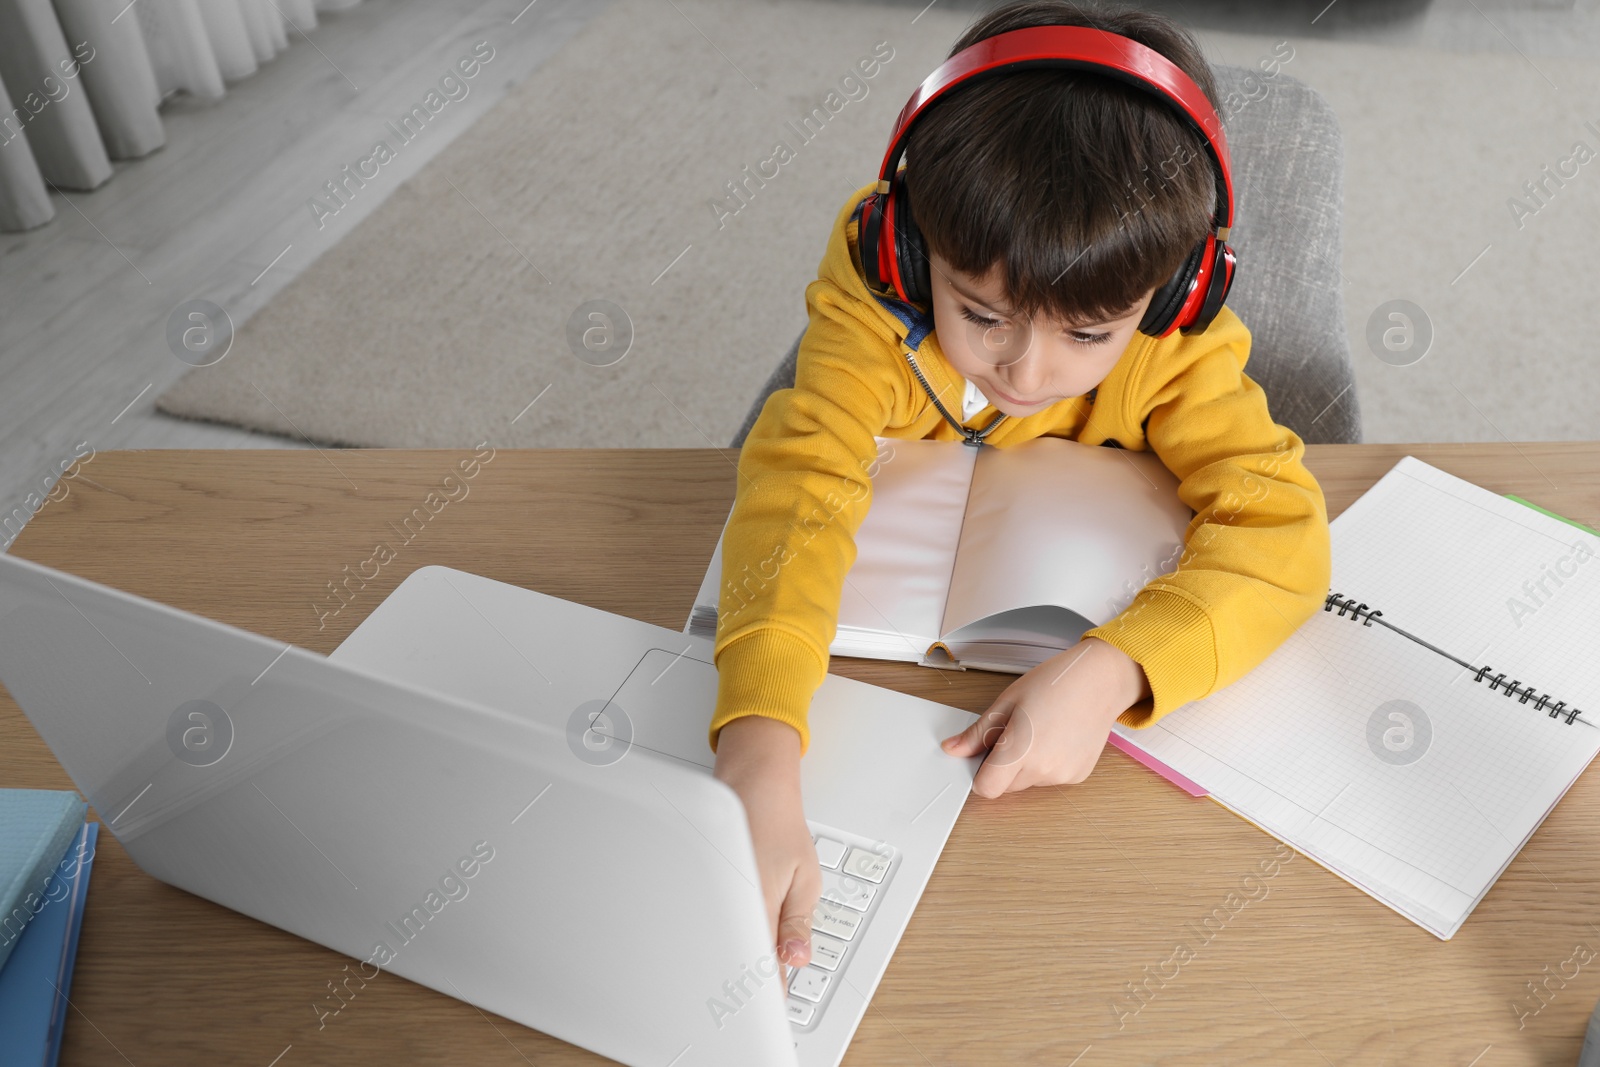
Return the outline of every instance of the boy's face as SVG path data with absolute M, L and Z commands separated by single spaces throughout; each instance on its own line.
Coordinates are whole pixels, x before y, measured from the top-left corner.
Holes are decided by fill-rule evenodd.
M 984 279 L 958 272 L 939 256 L 930 252 L 933 309 L 939 346 L 957 372 L 977 386 L 1003 412 L 1013 416 L 1028 416 L 1059 400 L 1086 394 L 1109 374 L 1132 339 L 1155 289 L 1146 292 L 1137 304 L 1115 319 L 1097 323 L 1067 324 L 1047 321 L 1042 314 L 1029 322 L 1012 317 L 1000 285 L 998 269 Z

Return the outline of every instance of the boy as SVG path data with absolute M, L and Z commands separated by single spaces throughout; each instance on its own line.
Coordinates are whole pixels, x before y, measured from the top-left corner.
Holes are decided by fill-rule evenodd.
M 1303 442 L 1271 419 L 1263 392 L 1243 371 L 1251 335 L 1226 305 L 1205 330 L 1156 338 L 1136 332 L 1152 296 L 1211 230 L 1217 183 L 1197 134 L 1161 99 L 1097 73 L 1037 68 L 1006 71 L 951 90 L 916 119 L 909 134 L 903 185 L 928 250 L 931 313 L 916 330 L 874 298 L 862 274 L 859 203 L 877 184 L 858 189 L 840 212 L 807 303 L 811 321 L 799 349 L 795 387 L 771 394 L 741 451 L 738 495 L 724 541 L 723 586 L 715 651 L 720 687 L 710 733 L 717 771 L 745 805 L 779 957 L 797 968 L 810 961 L 810 918 L 820 894 L 820 871 L 801 805 L 798 764 L 807 744 L 806 710 L 827 669 L 843 581 L 869 501 L 875 437 L 954 440 L 963 436 L 929 396 L 961 412 L 963 428 L 989 428 L 983 443 L 1003 449 L 1041 435 L 1154 452 L 1180 481 L 1180 496 L 1196 513 L 1175 570 L 1150 581 L 1118 616 L 1012 683 L 973 726 L 942 743 L 953 758 L 989 751 L 972 787 L 982 796 L 1083 780 L 1094 767 L 1114 720 L 1138 728 L 1235 680 L 1258 664 L 1318 608 L 1330 582 L 1329 536 L 1323 492 L 1301 462 Z M 1212 75 L 1192 37 L 1164 17 L 1058 0 L 1026 0 L 989 12 L 964 33 L 949 55 L 997 34 L 1037 25 L 1087 26 L 1132 39 L 1176 63 L 1217 107 Z

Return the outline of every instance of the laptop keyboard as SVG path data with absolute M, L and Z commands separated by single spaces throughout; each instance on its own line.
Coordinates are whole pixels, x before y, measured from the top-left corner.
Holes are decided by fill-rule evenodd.
M 822 894 L 813 915 L 811 963 L 802 968 L 788 968 L 788 1016 L 795 1031 L 809 1031 L 817 1025 L 850 966 L 856 946 L 860 944 L 896 866 L 898 852 L 890 846 L 809 822 L 821 870 Z

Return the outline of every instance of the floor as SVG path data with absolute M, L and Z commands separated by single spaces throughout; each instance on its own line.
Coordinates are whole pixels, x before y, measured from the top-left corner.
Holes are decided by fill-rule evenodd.
M 143 160 L 116 163 L 116 176 L 93 192 L 54 193 L 57 218 L 25 234 L 0 234 L 0 547 L 8 547 L 30 516 L 49 504 L 48 489 L 75 457 L 92 492 L 92 455 L 100 450 L 142 448 L 312 447 L 286 438 L 156 415 L 152 401 L 190 367 L 167 342 L 169 321 L 180 304 L 209 297 L 248 316 L 382 202 L 383 196 L 432 158 L 600 10 L 601 0 L 370 0 L 343 13 L 323 15 L 320 26 L 209 107 L 175 95 L 162 109 L 168 144 Z M 364 155 L 390 118 L 404 112 L 480 40 L 496 50 L 465 97 L 449 106 L 337 215 L 317 220 L 306 204 L 342 166 Z
M 158 416 L 152 400 L 188 368 L 166 339 L 175 309 L 192 300 L 224 295 L 238 317 L 260 307 L 420 167 L 605 7 L 604 0 L 372 0 L 334 16 L 211 107 L 176 98 L 163 109 L 169 145 L 145 160 L 117 164 L 117 177 L 94 193 L 56 194 L 57 220 L 29 233 L 0 235 L 0 547 L 9 544 L 71 460 L 111 448 L 311 447 L 288 439 Z M 1312 0 L 1308 3 L 1153 0 L 1145 5 L 1172 14 L 1199 30 L 1285 34 L 1461 52 L 1516 53 L 1536 69 L 1540 57 L 1600 58 L 1600 0 Z M 315 221 L 306 203 L 341 166 L 359 157 L 388 118 L 401 112 L 479 40 L 493 40 L 495 58 L 473 90 L 336 216 Z M 934 0 L 947 9 L 980 11 L 992 5 L 972 0 Z M 877 0 L 914 11 L 931 6 L 924 0 Z M 83 479 L 92 487 L 92 459 L 79 461 Z

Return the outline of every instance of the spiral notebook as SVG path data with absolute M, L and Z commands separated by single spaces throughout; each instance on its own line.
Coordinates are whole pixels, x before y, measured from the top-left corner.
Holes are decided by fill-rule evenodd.
M 1178 708 L 1147 729 L 1112 728 L 1119 745 L 1153 762 L 1438 936 L 1450 939 L 1600 749 L 1600 659 L 1592 651 L 1600 602 L 1600 539 L 1592 531 L 1499 495 L 1407 456 L 1332 523 L 1332 591 L 1321 609 L 1257 668 L 1211 696 Z

